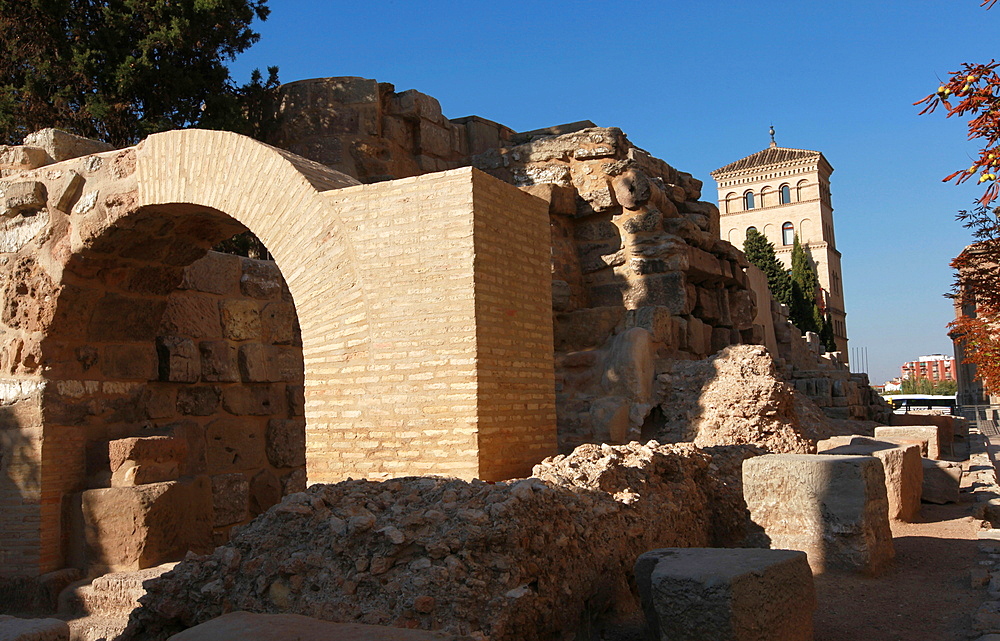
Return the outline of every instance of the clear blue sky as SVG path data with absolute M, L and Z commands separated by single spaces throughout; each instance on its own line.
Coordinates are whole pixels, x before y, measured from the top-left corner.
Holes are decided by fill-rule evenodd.
M 251 68 L 278 65 L 282 81 L 351 74 L 393 83 L 398 91 L 413 88 L 438 98 L 448 118 L 477 114 L 521 131 L 583 119 L 622 128 L 637 145 L 705 181 L 704 201 L 717 198 L 709 171 L 766 147 L 768 125 L 775 124 L 778 145 L 822 151 L 835 168 L 831 183 L 839 249 L 842 253 L 848 327 L 852 348 L 866 348 L 873 383 L 895 376 L 901 363 L 929 353 L 952 353 L 944 325 L 951 319 L 949 262 L 971 239 L 953 215 L 973 202 L 978 190 L 941 183 L 940 178 L 967 164 L 975 147 L 966 141 L 963 123 L 936 115 L 919 117 L 912 103 L 937 88 L 938 80 L 965 61 L 983 62 L 999 55 L 1000 8 L 985 12 L 976 0 L 721 1 L 599 2 L 361 1 L 271 0 L 272 17 L 258 26 L 262 40 L 231 65 L 235 79 L 245 81 Z

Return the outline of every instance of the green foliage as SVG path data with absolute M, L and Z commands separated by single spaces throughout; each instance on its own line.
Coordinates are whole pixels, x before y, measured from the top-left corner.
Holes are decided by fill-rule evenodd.
M 275 68 L 265 83 L 258 72 L 247 86 L 235 86 L 224 63 L 254 44 L 260 36 L 249 28 L 254 19 L 264 20 L 268 15 L 267 0 L 0 0 L 0 143 L 17 144 L 28 133 L 46 127 L 56 127 L 118 145 L 129 145 L 157 131 L 194 126 L 222 128 L 253 134 L 262 97 L 277 84 Z
M 827 314 L 823 321 L 820 333 L 820 337 L 825 349 L 830 352 L 838 350 L 833 329 L 833 322 L 831 316 Z
M 823 320 L 819 312 L 816 302 L 816 296 L 818 288 L 818 279 L 810 257 L 807 252 L 802 246 L 796 234 L 793 243 L 792 256 L 791 287 L 790 320 L 803 332 L 811 331 L 819 334 Z
M 770 291 L 775 300 L 783 304 L 790 305 L 791 299 L 792 284 L 788 272 L 783 264 L 776 256 L 773 244 L 767 240 L 765 236 L 755 229 L 749 229 L 743 248 L 748 261 L 763 271 L 767 278 Z
M 900 393 L 905 394 L 949 395 L 953 395 L 957 393 L 957 384 L 955 381 L 945 380 L 934 384 L 930 379 L 924 378 L 912 379 L 914 378 L 907 378 L 902 381 Z

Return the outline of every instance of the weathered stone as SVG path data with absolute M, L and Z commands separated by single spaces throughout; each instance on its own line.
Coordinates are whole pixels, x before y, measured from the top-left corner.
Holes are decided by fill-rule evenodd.
M 152 436 L 148 437 L 132 437 L 108 441 L 108 459 L 111 472 L 115 472 L 129 461 L 139 465 L 145 465 L 161 463 L 172 463 L 176 466 L 182 465 L 187 455 L 187 443 L 182 439 L 165 436 Z
M 56 163 L 83 156 L 101 153 L 114 150 L 113 146 L 107 143 L 74 135 L 58 129 L 48 128 L 31 133 L 25 137 L 23 144 L 29 146 L 43 149 Z
M 181 335 L 201 339 L 214 339 L 221 338 L 222 334 L 219 305 L 216 299 L 212 296 L 197 294 L 189 294 L 181 296 L 170 296 L 159 327 L 159 333 Z
M 166 301 L 130 296 L 109 292 L 98 300 L 88 326 L 89 335 L 94 341 L 153 341 L 158 334 L 157 330 L 167 305 Z M 153 355 L 152 366 L 154 374 L 149 378 L 155 378 L 155 350 L 150 349 Z M 184 332 L 167 332 L 179 334 Z
M 616 199 L 626 209 L 635 210 L 645 204 L 650 198 L 650 187 L 648 178 L 643 172 L 631 169 L 613 178 L 612 185 Z
M 334 623 L 296 614 L 255 614 L 241 611 L 229 613 L 188 629 L 169 638 L 168 641 L 217 641 L 221 639 L 239 639 L 247 641 L 286 641 L 293 638 L 302 641 L 325 641 L 331 639 L 342 641 L 459 641 L 464 637 L 449 633 L 350 623 Z
M 555 346 L 558 351 L 570 351 L 602 345 L 614 332 L 623 327 L 625 312 L 621 307 L 590 307 L 563 314 L 557 315 L 555 326 Z
M 32 181 L 21 181 L 3 188 L 4 206 L 3 216 L 11 216 L 27 212 L 37 211 L 44 208 L 46 204 L 47 194 L 46 186 L 42 182 Z
M 948 462 L 924 458 L 922 461 L 923 469 L 922 500 L 929 503 L 943 504 L 948 503 L 957 503 L 960 499 L 960 486 L 963 473 L 960 465 Z
M 31 170 L 50 164 L 54 161 L 45 150 L 35 146 L 20 145 L 18 146 L 0 146 L 0 172 L 13 172 Z
M 941 458 L 941 439 L 940 435 L 941 427 L 931 425 L 929 426 L 886 426 L 876 427 L 874 433 L 876 439 L 889 442 L 897 442 L 911 440 L 926 440 L 928 444 L 926 454 L 927 458 L 936 459 Z
M 238 367 L 242 381 L 250 383 L 257 382 L 274 382 L 282 380 L 277 361 L 273 358 L 275 354 L 266 346 L 259 343 L 248 343 L 240 346 L 238 352 Z
M 212 386 L 198 386 L 194 387 L 184 387 L 177 390 L 177 410 L 181 415 L 200 416 L 209 416 L 215 413 L 218 407 L 221 395 L 219 388 Z
M 254 385 L 226 386 L 223 391 L 223 406 L 226 411 L 237 416 L 262 416 L 279 414 L 285 406 L 281 386 L 273 386 L 269 384 L 252 384 Z
M 188 481 L 174 481 L 136 486 L 88 490 L 82 493 L 82 507 L 89 567 L 106 571 L 137 570 L 180 558 L 188 551 L 204 553 L 212 549 L 210 528 L 212 519 L 211 486 L 208 477 L 200 476 Z
M 109 345 L 105 347 L 100 362 L 102 375 L 112 379 L 127 379 L 148 381 L 157 379 L 158 370 L 157 351 L 152 345 L 136 344 L 126 344 L 124 345 Z
M 258 260 L 245 258 L 241 261 L 242 273 L 240 280 L 240 290 L 244 295 L 260 299 L 274 299 L 280 296 L 283 280 L 277 265 L 272 261 Z
M 214 515 L 214 527 L 220 527 L 242 522 L 249 518 L 249 483 L 243 473 L 216 474 L 211 478 Z
M 235 472 L 252 470 L 261 468 L 265 462 L 264 426 L 257 421 L 233 418 L 221 418 L 213 421 L 206 427 L 207 459 L 209 469 L 220 472 Z
M 818 452 L 827 455 L 851 455 L 874 456 L 882 462 L 886 485 L 889 513 L 889 518 L 901 521 L 914 522 L 920 517 L 920 506 L 924 475 L 921 461 L 920 448 L 916 445 L 898 445 L 861 437 L 853 439 L 851 443 Z
M 266 434 L 266 449 L 267 457 L 272 465 L 279 468 L 292 467 L 297 467 L 305 465 L 305 423 L 300 419 L 270 419 L 268 423 Z
M 226 341 L 201 341 L 198 346 L 200 354 L 201 372 L 202 379 L 207 382 L 240 382 L 240 375 L 237 363 L 237 347 Z
M 282 494 L 281 483 L 275 474 L 267 469 L 259 471 L 251 480 L 249 488 L 249 507 L 251 516 L 257 516 L 280 501 Z
M 201 374 L 202 367 L 198 348 L 191 339 L 177 336 L 159 336 L 156 342 L 156 347 L 159 360 L 158 364 L 159 380 L 173 382 L 193 383 L 198 381 Z
M 19 251 L 35 238 L 48 226 L 50 219 L 47 211 L 40 211 L 31 215 L 17 215 L 9 217 L 0 217 L 0 253 L 14 253 Z
M 236 341 L 261 340 L 261 323 L 259 306 L 256 302 L 248 300 L 228 299 L 219 302 L 223 331 L 223 337 Z
M 755 537 L 758 546 L 806 551 L 814 574 L 835 570 L 859 571 L 869 574 L 878 574 L 886 568 L 894 555 L 888 516 L 888 504 L 882 463 L 875 457 L 774 454 L 748 459 L 743 464 L 744 494 L 753 523 L 760 528 Z
M 690 548 L 663 548 L 641 554 L 635 565 L 636 582 L 652 638 L 666 641 L 813 641 L 813 613 L 816 607 L 815 588 L 806 555 L 801 551 L 784 550 Z
M 296 417 L 304 416 L 304 385 L 286 385 L 286 400 L 289 416 Z
M 70 641 L 70 630 L 68 624 L 64 621 L 52 618 L 30 619 L 23 619 L 5 615 L 0 615 L 0 640 L 5 641 Z
M 184 269 L 180 288 L 221 295 L 232 295 L 236 293 L 240 285 L 242 270 L 242 263 L 240 258 L 233 255 L 210 251 L 202 258 L 192 263 Z
M 293 344 L 300 344 L 298 323 L 293 303 L 282 301 L 274 301 L 265 305 L 261 311 L 261 319 L 263 334 L 262 339 L 266 343 L 286 345 Z

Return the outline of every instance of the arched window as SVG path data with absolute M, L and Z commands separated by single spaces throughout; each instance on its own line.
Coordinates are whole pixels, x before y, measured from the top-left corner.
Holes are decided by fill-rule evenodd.
M 780 204 L 789 204 L 791 201 L 791 196 L 790 189 L 789 185 L 785 184 L 780 187 Z
M 774 200 L 773 191 L 770 187 L 765 186 L 761 189 L 759 206 L 763 208 L 764 207 L 774 206 L 773 198 Z
M 752 191 L 747 191 L 744 195 L 744 210 L 752 210 L 755 206 L 754 195 Z
M 796 192 L 796 201 L 802 202 L 805 198 L 805 192 L 807 185 L 807 180 L 802 180 L 797 183 Z
M 731 192 L 725 196 L 725 212 L 730 213 L 734 212 L 733 204 L 737 199 L 737 194 Z
M 752 226 L 751 226 L 747 228 L 746 232 L 746 236 L 749 237 L 751 231 L 757 232 L 758 231 L 756 227 Z
M 792 245 L 794 242 L 794 237 L 795 233 L 793 224 L 790 222 L 785 222 L 782 226 L 782 241 L 783 245 Z

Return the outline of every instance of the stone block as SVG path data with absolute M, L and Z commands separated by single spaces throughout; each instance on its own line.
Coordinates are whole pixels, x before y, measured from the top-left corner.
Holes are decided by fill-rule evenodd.
M 180 288 L 221 295 L 235 295 L 239 290 L 242 272 L 242 266 L 240 257 L 233 255 L 210 251 L 202 258 L 192 263 L 184 269 L 182 280 Z
M 303 641 L 324 641 L 332 639 L 339 641 L 459 641 L 468 637 L 440 632 L 350 623 L 336 623 L 294 614 L 257 614 L 241 611 L 225 614 L 172 636 L 167 641 L 217 641 L 221 639 L 240 639 L 246 641 L 287 641 L 294 638 Z
M 242 381 L 247 383 L 262 382 L 276 382 L 282 380 L 277 362 L 271 349 L 261 343 L 249 343 L 240 346 L 238 352 L 238 367 Z
M 300 419 L 270 419 L 268 423 L 266 434 L 266 448 L 267 458 L 274 467 L 282 468 L 289 467 L 299 467 L 305 465 L 305 423 Z
M 286 394 L 286 399 L 289 416 L 296 417 L 304 416 L 304 385 L 287 385 L 285 390 Z
M 0 615 L 0 641 L 70 641 L 70 632 L 68 624 L 64 621 L 52 618 L 32 619 L 23 619 L 5 615 Z
M 275 262 L 245 258 L 241 260 L 242 273 L 240 280 L 240 290 L 246 296 L 259 299 L 275 299 L 280 297 L 283 279 Z
M 222 393 L 219 388 L 212 386 L 197 386 L 195 387 L 184 387 L 177 390 L 177 410 L 180 414 L 188 416 L 210 416 L 217 411 Z
M 255 302 L 250 300 L 231 299 L 219 302 L 223 333 L 223 337 L 236 341 L 260 340 L 262 331 L 259 305 Z
M 266 465 L 264 427 L 259 420 L 230 418 L 222 418 L 209 423 L 206 429 L 206 453 L 208 469 L 218 473 L 246 471 L 260 468 Z
M 228 473 L 211 476 L 214 517 L 214 527 L 221 527 L 245 521 L 249 518 L 249 493 L 250 485 L 245 475 L 241 473 Z
M 158 358 L 158 364 L 159 380 L 170 382 L 193 383 L 199 380 L 202 368 L 198 348 L 191 339 L 178 336 L 162 336 L 157 338 L 156 347 Z
M 874 435 L 877 440 L 890 442 L 915 441 L 927 441 L 926 457 L 933 459 L 939 459 L 942 453 L 940 432 L 942 428 L 934 425 L 921 426 L 917 425 L 914 426 L 886 426 L 876 427 Z
M 894 553 L 888 517 L 888 503 L 882 463 L 874 457 L 785 454 L 774 454 L 747 459 L 743 464 L 744 496 L 756 531 L 753 538 L 757 546 L 804 551 L 815 574 L 833 570 L 858 571 L 868 574 L 878 574 L 889 565 Z
M 10 216 L 27 212 L 33 212 L 42 209 L 46 206 L 47 192 L 45 184 L 35 181 L 22 181 L 11 185 L 3 189 L 4 203 L 4 216 Z
M 862 437 L 854 439 L 851 443 L 823 451 L 826 455 L 851 455 L 874 456 L 882 462 L 885 479 L 890 519 L 909 522 L 915 522 L 920 516 L 920 506 L 923 483 L 923 467 L 919 445 L 898 445 L 891 443 L 884 443 Z
M 158 376 L 158 363 L 156 350 L 152 345 L 140 344 L 130 344 L 126 345 L 109 345 L 104 348 L 103 358 L 101 360 L 101 371 L 103 375 L 111 379 L 127 379 L 147 381 L 156 380 Z
M 107 143 L 79 136 L 55 128 L 47 128 L 32 133 L 24 138 L 24 145 L 39 148 L 45 151 L 55 162 L 59 162 L 88 155 L 96 154 L 114 150 L 113 146 Z
M 149 437 L 133 437 L 108 441 L 108 458 L 112 487 L 122 487 L 174 480 L 178 478 L 188 454 L 187 444 L 185 440 L 166 436 L 153 436 Z
M 201 375 L 202 379 L 207 382 L 240 382 L 240 375 L 237 360 L 237 348 L 227 341 L 201 341 L 198 346 L 200 355 Z
M 627 309 L 634 309 L 645 306 L 658 306 L 668 308 L 672 314 L 679 315 L 689 313 L 694 305 L 686 286 L 685 274 L 678 272 L 651 274 L 636 278 L 630 283 L 623 296 L 623 301 Z
M 216 339 L 222 336 L 219 304 L 213 296 L 184 292 L 177 292 L 169 297 L 162 319 L 159 325 L 159 334 L 164 335 L 172 334 L 186 336 L 197 339 Z
M 275 301 L 265 305 L 261 311 L 261 320 L 263 335 L 264 343 L 287 345 L 294 344 L 300 344 L 301 340 L 299 336 L 300 332 L 294 305 L 290 302 L 280 301 Z
M 816 607 L 816 597 L 812 574 L 805 555 L 802 551 L 783 550 L 691 548 L 664 548 L 641 554 L 635 566 L 635 576 L 651 639 L 668 641 L 813 641 L 813 613 Z
M 615 331 L 624 328 L 625 310 L 619 306 L 591 307 L 557 315 L 554 329 L 555 346 L 557 351 L 573 351 L 603 345 Z
M 960 499 L 960 488 L 962 476 L 962 466 L 953 463 L 926 458 L 922 459 L 923 469 L 922 500 L 929 503 L 943 504 L 948 503 L 957 503 Z
M 249 487 L 249 507 L 251 516 L 257 516 L 279 502 L 282 496 L 281 482 L 274 473 L 267 469 L 263 469 L 252 478 Z
M 228 386 L 223 391 L 223 408 L 231 414 L 238 416 L 263 416 L 283 413 L 285 407 L 282 386 L 266 384 L 252 384 L 254 385 Z
M 205 553 L 211 551 L 212 502 L 210 481 L 205 475 L 186 481 L 174 481 L 136 486 L 88 490 L 81 493 L 87 559 L 90 570 L 111 571 L 133 571 L 180 559 L 187 552 Z

